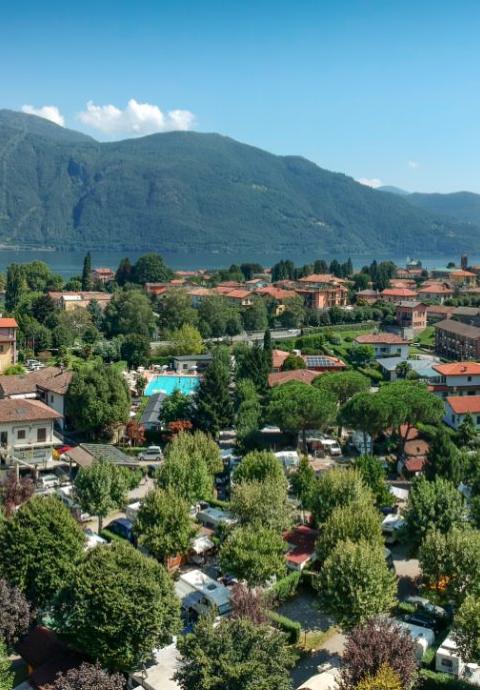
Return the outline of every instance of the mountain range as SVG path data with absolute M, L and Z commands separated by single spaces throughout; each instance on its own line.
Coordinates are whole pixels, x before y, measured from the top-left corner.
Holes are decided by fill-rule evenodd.
M 283 252 L 285 256 L 302 246 L 314 256 L 352 254 L 396 256 L 426 252 L 441 254 L 480 251 L 480 196 L 473 194 L 447 195 L 401 194 L 368 188 L 343 174 L 330 172 L 298 156 L 278 156 L 214 133 L 172 132 L 104 144 L 76 131 L 69 130 L 32 115 L 0 109 L 0 245 L 34 248 L 142 250 Z

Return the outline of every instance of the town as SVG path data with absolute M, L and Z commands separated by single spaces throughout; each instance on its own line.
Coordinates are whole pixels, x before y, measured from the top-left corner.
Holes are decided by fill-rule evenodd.
M 285 259 L 268 268 L 253 262 L 216 270 L 173 271 L 157 252 L 121 262 L 116 270 L 95 265 L 87 252 L 81 275 L 65 280 L 42 261 L 9 265 L 0 286 L 0 690 L 264 690 L 394 690 L 480 687 L 480 268 L 463 255 L 444 267 L 428 270 L 418 261 L 373 261 L 360 269 L 347 262 L 318 260 L 301 267 Z

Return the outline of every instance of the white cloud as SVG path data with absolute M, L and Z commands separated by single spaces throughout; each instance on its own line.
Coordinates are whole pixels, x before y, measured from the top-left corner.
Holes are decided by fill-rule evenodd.
M 413 160 L 409 160 L 408 163 L 408 167 L 412 169 L 415 169 L 419 167 L 419 165 L 418 161 Z
M 126 108 L 122 110 L 112 104 L 106 105 L 97 105 L 90 100 L 87 104 L 85 110 L 78 114 L 79 120 L 85 125 L 109 135 L 128 135 L 141 136 L 161 132 L 180 130 L 188 130 L 193 127 L 195 120 L 194 114 L 187 110 L 172 110 L 164 114 L 157 105 L 146 103 L 139 103 L 134 99 L 130 99 Z
M 374 188 L 382 187 L 383 183 L 379 178 L 365 178 L 363 177 L 358 179 L 357 178 L 357 182 L 366 186 L 368 186 Z
M 31 105 L 23 105 L 21 109 L 24 113 L 38 116 L 48 120 L 60 126 L 64 127 L 65 123 L 65 120 L 63 116 L 60 112 L 57 106 L 49 105 L 44 106 L 37 108 Z

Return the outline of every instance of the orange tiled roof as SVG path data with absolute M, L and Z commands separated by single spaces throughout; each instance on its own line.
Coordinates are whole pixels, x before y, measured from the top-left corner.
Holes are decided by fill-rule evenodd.
M 445 399 L 455 414 L 463 415 L 464 414 L 480 414 L 480 395 L 473 396 L 450 396 Z
M 277 369 L 281 368 L 281 367 L 287 358 L 289 356 L 290 352 L 277 349 L 272 350 L 272 364 L 273 368 Z
M 292 381 L 297 381 L 308 384 L 311 384 L 317 377 L 322 375 L 320 372 L 303 369 L 291 371 L 272 373 L 268 376 L 268 382 L 270 387 L 272 387 Z
M 411 290 L 407 288 L 385 288 L 380 294 L 384 296 L 407 297 L 416 297 L 416 292 Z
M 381 333 L 375 334 L 374 333 L 370 334 L 360 335 L 355 338 L 356 342 L 360 344 L 401 344 L 405 345 L 409 343 L 399 335 L 392 333 Z
M 332 274 L 313 274 L 306 276 L 299 279 L 299 282 L 308 283 L 341 283 L 345 282 L 345 280 L 336 276 Z
M 435 364 L 432 368 L 444 376 L 453 376 L 476 375 L 480 375 L 480 363 L 474 362 L 466 361 L 464 362 Z
M 0 328 L 18 328 L 18 325 L 15 319 L 16 318 L 4 317 L 0 319 Z
M 256 294 L 260 295 L 269 296 L 276 300 L 290 299 L 295 296 L 296 293 L 292 290 L 287 290 L 280 288 L 272 286 L 265 286 L 267 287 L 260 288 L 254 291 Z

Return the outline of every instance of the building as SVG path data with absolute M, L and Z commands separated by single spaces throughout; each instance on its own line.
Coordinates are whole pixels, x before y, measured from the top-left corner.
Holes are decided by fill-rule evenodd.
M 455 269 L 450 272 L 449 276 L 449 280 L 454 286 L 461 287 L 476 287 L 476 274 L 470 271 L 465 270 L 461 269 Z
M 306 368 L 311 371 L 325 372 L 344 371 L 348 366 L 339 358 L 332 356 L 320 354 L 322 355 L 302 355 L 306 365 Z
M 283 365 L 285 361 L 288 357 L 292 353 L 288 351 L 283 351 L 275 348 L 272 352 L 272 371 L 277 372 L 281 370 Z
M 49 377 L 40 378 L 36 385 L 38 398 L 51 408 L 59 413 L 60 417 L 58 421 L 60 428 L 63 429 L 65 413 L 65 398 L 72 380 L 73 372 L 62 369 L 52 368 L 57 370 Z
M 460 656 L 457 645 L 452 637 L 448 636 L 438 648 L 435 657 L 435 671 L 448 674 L 457 678 L 461 678 L 467 682 L 477 687 L 480 686 L 480 666 L 476 664 L 465 663 Z
M 278 317 L 280 315 L 285 311 L 288 301 L 296 297 L 296 291 L 289 289 L 285 289 L 273 285 L 269 285 L 255 290 L 255 294 L 259 295 L 274 304 L 274 315 Z
M 50 291 L 48 294 L 58 308 L 68 311 L 72 311 L 77 308 L 85 309 L 89 306 L 91 302 L 96 302 L 103 311 L 114 296 L 111 293 L 90 291 L 66 292 Z
M 377 359 L 377 363 L 388 380 L 393 381 L 398 380 L 397 369 L 398 365 L 402 363 L 407 362 L 411 371 L 415 372 L 416 376 L 420 379 L 429 383 L 438 382 L 439 377 L 434 368 L 439 359 L 427 356 L 423 356 L 419 358 L 413 358 L 405 360 L 401 357 L 388 357 Z
M 318 311 L 322 311 L 334 307 L 343 307 L 348 305 L 348 289 L 343 285 L 331 283 L 326 283 L 325 285 L 316 287 L 312 286 L 300 287 L 296 289 L 297 294 L 301 296 L 304 302 L 305 307 L 311 309 Z
M 212 361 L 212 355 L 208 353 L 207 354 L 193 355 L 181 355 L 173 357 L 173 364 L 175 371 L 179 374 L 185 373 L 191 371 L 195 371 L 197 372 L 204 371 Z
M 396 321 L 400 328 L 410 331 L 414 334 L 421 332 L 427 327 L 427 306 L 421 302 L 415 301 L 400 301 L 396 307 Z
M 253 302 L 252 296 L 252 292 L 250 290 L 243 288 L 236 288 L 222 293 L 226 300 L 242 307 L 247 307 L 252 306 Z
M 430 283 L 426 283 L 417 290 L 417 296 L 422 299 L 432 302 L 436 302 L 443 304 L 444 300 L 454 295 L 454 291 L 447 283 L 434 282 Z
M 356 295 L 356 301 L 358 304 L 363 303 L 371 305 L 375 303 L 379 300 L 379 294 L 376 290 L 370 289 L 365 289 L 357 292 Z
M 17 363 L 17 357 L 16 336 L 18 328 L 18 324 L 14 318 L 6 317 L 0 317 L 0 373 L 3 373 L 8 367 Z
M 291 381 L 297 381 L 308 384 L 311 384 L 321 373 L 317 371 L 311 371 L 307 369 L 298 369 L 300 370 L 282 371 L 269 374 L 268 379 L 268 383 L 271 388 Z
M 465 361 L 464 362 L 446 363 L 437 363 L 432 366 L 438 377 L 434 380 L 430 381 L 432 391 L 441 397 L 445 398 L 449 396 L 473 396 L 480 395 L 480 363 Z
M 477 429 L 480 429 L 480 395 L 448 396 L 445 400 L 445 405 L 446 411 L 444 421 L 454 429 L 458 429 L 467 415 L 471 416 Z
M 427 324 L 433 324 L 439 321 L 447 319 L 451 317 L 456 307 L 451 306 L 447 306 L 440 304 L 433 304 L 427 306 Z
M 158 392 L 160 393 L 155 393 L 148 397 L 147 403 L 143 411 L 140 419 L 140 423 L 146 431 L 155 431 L 160 430 L 161 426 L 159 418 L 162 406 L 164 400 L 168 397 L 166 393 Z
M 221 526 L 233 527 L 238 521 L 229 511 L 225 511 L 215 507 L 208 507 L 199 511 L 196 515 L 196 519 L 202 526 L 215 531 Z
M 213 611 L 220 616 L 229 614 L 231 610 L 230 595 L 230 590 L 221 583 L 214 580 L 200 570 L 196 569 L 182 574 L 175 583 L 175 590 L 176 594 L 180 600 L 182 608 L 187 615 L 193 615 L 195 618 L 200 615 Z
M 307 566 L 316 560 L 316 554 L 315 545 L 318 535 L 318 531 L 305 525 L 300 525 L 282 534 L 283 538 L 287 545 L 288 550 L 285 556 L 287 563 L 287 567 L 292 570 L 302 570 Z
M 2 399 L 0 403 L 0 466 L 10 466 L 17 460 L 28 464 L 46 467 L 51 460 L 54 445 L 59 444 L 60 440 L 54 436 L 54 423 L 61 418 L 60 414 L 40 401 L 27 399 Z
M 101 267 L 99 268 L 94 268 L 91 273 L 92 280 L 94 283 L 98 283 L 107 284 L 111 282 L 115 279 L 115 272 L 109 268 Z
M 399 357 L 406 360 L 408 356 L 408 342 L 403 338 L 397 334 L 384 332 L 386 333 L 368 334 L 360 335 L 355 338 L 355 342 L 359 345 L 371 345 L 374 349 L 376 359 L 392 356 Z
M 438 355 L 455 360 L 475 360 L 480 359 L 480 328 L 466 324 L 450 318 L 440 321 L 434 325 L 435 331 L 435 351 Z
M 463 306 L 461 307 L 455 307 L 452 312 L 451 317 L 452 318 L 463 323 L 474 326 L 480 326 L 480 308 L 476 307 L 471 307 Z
M 417 295 L 416 291 L 412 290 L 408 288 L 385 288 L 380 294 L 380 299 L 385 302 L 398 303 L 407 300 L 412 300 L 416 299 Z

